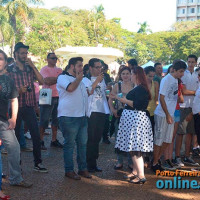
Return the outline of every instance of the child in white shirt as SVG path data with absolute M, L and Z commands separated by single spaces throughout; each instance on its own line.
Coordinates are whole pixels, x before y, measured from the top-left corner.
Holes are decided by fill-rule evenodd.
M 197 136 L 198 145 L 200 145 L 200 85 L 199 83 L 199 87 L 196 91 L 193 103 L 192 110 L 193 115 L 194 119 L 195 128 L 195 132 Z M 198 73 L 198 78 L 200 84 L 200 70 Z

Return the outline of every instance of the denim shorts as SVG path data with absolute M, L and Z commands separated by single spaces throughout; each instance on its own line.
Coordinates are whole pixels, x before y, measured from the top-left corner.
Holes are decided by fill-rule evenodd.
M 47 128 L 49 123 L 50 117 L 51 119 L 51 125 L 54 126 L 58 127 L 57 111 L 58 103 L 58 97 L 54 97 L 53 96 L 51 105 L 40 105 L 40 127 Z
M 174 117 L 174 122 L 180 122 L 180 110 L 175 110 Z
M 177 134 L 189 134 L 187 133 L 195 135 L 194 123 L 194 119 L 192 117 L 192 120 L 188 122 L 187 123 L 186 118 L 191 112 L 192 114 L 192 108 L 181 108 L 180 111 L 180 120 L 177 132 Z

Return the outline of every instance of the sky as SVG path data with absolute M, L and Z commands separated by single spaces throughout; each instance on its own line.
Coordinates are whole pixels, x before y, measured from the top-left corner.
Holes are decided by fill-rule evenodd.
M 169 30 L 172 25 L 176 22 L 176 0 L 43 0 L 44 5 L 38 7 L 43 7 L 49 9 L 59 6 L 66 6 L 74 10 L 83 9 L 91 10 L 96 6 L 102 4 L 104 8 L 104 12 L 107 19 L 111 19 L 115 17 L 121 18 L 121 23 L 122 27 L 130 31 L 136 32 L 139 28 L 138 22 L 142 23 L 146 21 L 150 29 L 154 32 Z

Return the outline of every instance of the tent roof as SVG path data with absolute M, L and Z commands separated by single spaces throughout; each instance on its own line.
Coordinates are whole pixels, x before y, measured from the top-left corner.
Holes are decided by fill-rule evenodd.
M 164 66 L 163 67 L 163 73 L 167 73 L 168 68 L 173 64 L 169 64 Z
M 150 61 L 145 64 L 140 67 L 144 68 L 148 66 L 154 66 L 154 62 Z
M 100 47 L 102 46 L 94 47 L 87 47 L 83 46 L 79 47 L 67 46 L 65 47 L 63 47 L 56 50 L 55 51 L 56 54 L 68 59 L 69 59 L 72 57 L 83 57 L 85 63 L 89 61 L 89 59 L 96 57 L 102 60 L 106 63 L 110 63 L 116 60 L 117 58 L 125 56 L 124 55 L 124 53 L 118 49 L 107 47 Z

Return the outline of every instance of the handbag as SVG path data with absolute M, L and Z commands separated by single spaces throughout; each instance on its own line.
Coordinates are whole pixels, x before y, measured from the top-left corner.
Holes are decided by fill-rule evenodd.
M 52 89 L 48 88 L 44 88 L 40 90 L 39 97 L 39 105 L 51 105 L 52 97 Z
M 115 103 L 117 111 L 117 115 L 120 116 L 121 116 L 122 112 L 123 112 L 123 108 L 120 108 L 119 105 L 119 101 L 116 99 Z M 118 83 L 118 93 L 122 93 L 121 86 L 121 85 L 122 84 L 120 80 Z

